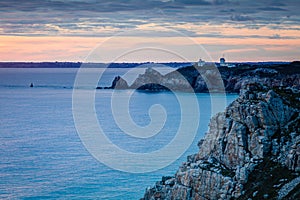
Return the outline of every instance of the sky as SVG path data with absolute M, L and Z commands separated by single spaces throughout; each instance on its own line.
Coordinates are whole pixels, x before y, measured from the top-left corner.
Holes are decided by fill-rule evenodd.
M 88 0 L 84 1 L 74 0 L 0 0 L 0 61 L 28 61 L 32 62 L 49 61 L 102 62 L 139 62 L 196 61 L 200 58 L 211 61 L 218 61 L 223 55 L 228 62 L 260 61 L 289 61 L 300 60 L 300 1 L 296 0 L 196 0 L 116 0 L 112 1 L 96 0 Z

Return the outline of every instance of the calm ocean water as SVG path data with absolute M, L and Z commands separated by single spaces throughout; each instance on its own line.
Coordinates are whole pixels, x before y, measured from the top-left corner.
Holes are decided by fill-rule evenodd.
M 193 143 L 187 151 L 171 165 L 153 172 L 135 174 L 119 171 L 108 167 L 97 160 L 87 151 L 80 139 L 75 127 L 72 112 L 72 89 L 77 69 L 0 69 L 0 199 L 138 199 L 142 197 L 146 187 L 152 185 L 164 175 L 173 175 L 180 164 L 186 160 L 186 156 L 198 152 L 197 143 L 204 135 L 208 128 L 209 120 L 211 116 L 211 99 L 209 94 L 197 94 L 200 111 L 200 122 L 196 137 Z M 166 145 L 174 137 L 181 119 L 180 106 L 174 94 L 170 92 L 154 93 L 134 92 L 131 98 L 129 107 L 132 120 L 140 126 L 145 126 L 151 122 L 148 113 L 149 108 L 155 104 L 160 104 L 166 109 L 167 119 L 164 127 L 158 135 L 149 139 L 134 138 L 122 133 L 122 131 L 114 121 L 110 105 L 112 90 L 96 90 L 95 106 L 98 120 L 107 136 L 113 143 L 128 151 L 142 153 L 158 150 Z M 129 69 L 107 69 L 101 78 L 99 85 L 109 86 L 115 75 L 123 74 Z M 227 104 L 238 96 L 235 95 L 227 95 Z M 119 97 L 126 96 L 127 90 L 118 92 Z M 138 73 L 142 73 L 144 69 L 138 69 Z M 214 95 L 215 98 L 222 98 L 223 96 Z M 29 87 L 30 83 L 35 84 L 33 88 Z M 127 76 L 133 80 L 135 75 Z M 164 74 L 169 69 L 163 69 Z M 119 158 L 121 163 L 125 158 Z M 94 73 L 92 68 L 90 73 Z

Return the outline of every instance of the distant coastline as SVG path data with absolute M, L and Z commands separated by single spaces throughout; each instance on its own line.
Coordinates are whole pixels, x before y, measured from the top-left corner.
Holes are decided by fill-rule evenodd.
M 147 65 L 152 64 L 150 65 L 160 66 L 164 65 L 170 67 L 176 68 L 189 66 L 194 62 L 160 62 L 156 63 L 152 62 L 133 63 L 135 62 L 129 63 L 93 63 L 71 62 L 0 62 L 0 68 L 80 68 L 83 63 L 85 67 L 96 68 L 126 68 L 143 67 L 143 65 Z M 282 62 L 270 61 L 268 62 L 232 62 L 235 64 L 261 65 L 285 64 L 288 64 L 292 62 Z
M 177 62 L 157 63 L 150 62 L 138 63 L 92 63 L 72 62 L 0 62 L 0 68 L 79 68 L 83 65 L 88 68 L 126 68 L 143 67 L 143 65 L 148 65 L 150 64 L 156 66 L 154 67 L 161 66 L 166 66 L 174 68 L 183 67 L 191 65 L 192 62 Z

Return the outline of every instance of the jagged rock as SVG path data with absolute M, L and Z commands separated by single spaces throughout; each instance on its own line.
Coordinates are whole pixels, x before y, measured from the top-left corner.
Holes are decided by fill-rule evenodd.
M 274 69 L 262 68 L 258 68 L 252 71 L 254 75 L 255 74 L 259 74 L 258 73 L 264 74 L 268 74 L 273 75 L 278 73 L 278 71 Z
M 104 87 L 100 86 L 96 87 L 96 89 L 129 89 L 128 83 L 123 78 L 119 76 L 116 76 L 113 81 L 110 87 L 106 87 L 108 86 Z
M 137 89 L 137 90 L 148 91 L 156 92 L 165 91 L 169 91 L 170 89 L 162 85 L 153 83 L 147 83 L 149 84 L 145 84 L 141 86 L 138 88 Z
M 290 148 L 290 150 L 287 155 L 286 164 L 290 170 L 297 171 L 295 172 L 300 172 L 300 136 L 298 135 L 295 139 L 295 140 Z
M 147 85 L 151 86 L 151 84 L 158 84 L 163 82 L 162 80 L 164 77 L 159 72 L 152 68 L 147 68 L 144 74 L 140 74 L 130 87 L 134 89 L 140 88 L 141 87 L 145 85 Z M 144 88 L 147 89 L 147 87 Z
M 274 198 L 275 193 L 279 191 L 284 185 L 272 175 L 284 170 L 280 175 L 281 179 L 286 175 L 287 180 L 300 175 L 292 175 L 292 172 L 299 172 L 300 168 L 300 115 L 299 109 L 295 108 L 289 100 L 289 96 L 280 95 L 274 91 L 260 85 L 251 83 L 243 86 L 239 98 L 230 104 L 223 113 L 219 113 L 211 119 L 208 133 L 206 133 L 205 138 L 198 143 L 199 147 L 199 153 L 189 156 L 186 162 L 182 164 L 172 180 L 172 184 L 166 184 L 166 181 L 160 182 L 160 186 L 147 189 L 144 198 L 145 200 L 152 199 L 220 199 L 227 200 L 225 199 Z M 252 173 L 264 173 L 264 166 L 268 166 L 268 170 L 269 175 L 262 175 L 264 178 L 262 184 L 272 184 L 272 191 L 265 191 L 262 194 L 261 188 L 255 188 L 257 191 L 248 192 L 250 181 L 256 176 Z M 286 170 L 292 171 L 286 174 Z
M 278 195 L 277 199 L 280 200 L 287 196 L 290 192 L 298 186 L 300 185 L 300 177 L 298 177 L 294 179 L 283 186 L 278 193 Z M 300 192 L 299 190 L 298 193 Z
M 129 87 L 127 83 L 124 79 L 119 76 L 115 77 L 112 83 L 111 88 L 112 89 L 128 89 Z
M 190 67 L 183 67 L 173 71 L 165 75 L 160 74 L 158 71 L 152 68 L 147 68 L 144 74 L 139 75 L 130 87 L 132 89 L 148 90 L 163 91 L 167 88 L 173 91 L 198 92 L 224 92 L 224 88 L 227 93 L 238 93 L 245 85 L 249 85 L 251 83 L 260 83 L 268 87 L 281 87 L 288 88 L 292 93 L 299 94 L 300 86 L 300 67 L 298 63 L 293 63 L 286 65 L 254 66 L 248 66 L 246 65 L 233 68 L 224 67 L 222 68 L 218 68 L 213 64 L 202 67 L 188 66 Z M 253 100 L 261 96 L 255 93 L 246 94 L 248 99 Z M 123 88 L 127 89 L 126 84 Z

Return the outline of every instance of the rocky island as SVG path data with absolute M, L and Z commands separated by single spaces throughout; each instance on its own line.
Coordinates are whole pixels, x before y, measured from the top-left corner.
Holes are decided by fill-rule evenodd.
M 210 200 L 220 199 L 224 200 L 235 199 L 243 200 L 258 199 L 300 199 L 300 97 L 299 92 L 292 88 L 272 87 L 264 86 L 258 83 L 249 83 L 241 87 L 240 94 L 238 98 L 227 107 L 225 111 L 216 115 L 211 119 L 209 129 L 203 140 L 199 141 L 199 153 L 188 156 L 187 161 L 182 164 L 173 177 L 162 177 L 161 181 L 156 182 L 154 186 L 147 188 L 142 200 L 168 199 L 189 200 L 196 199 L 202 200 L 212 199 Z

